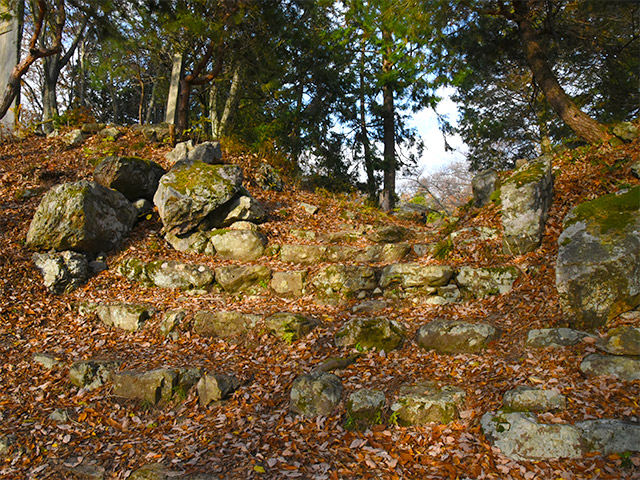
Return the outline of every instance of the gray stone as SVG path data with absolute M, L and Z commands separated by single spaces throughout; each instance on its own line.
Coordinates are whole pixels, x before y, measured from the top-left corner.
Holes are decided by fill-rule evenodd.
M 349 246 L 335 245 L 331 245 L 327 247 L 323 260 L 328 262 L 341 263 L 349 262 L 354 260 L 361 251 L 357 247 Z
M 367 238 L 374 243 L 399 243 L 406 239 L 410 236 L 410 231 L 403 227 L 392 225 L 378 227 L 373 229 L 367 234 Z
M 465 401 L 466 393 L 458 387 L 446 385 L 440 386 L 433 382 L 420 382 L 415 384 L 407 385 L 400 387 L 397 401 L 391 407 L 392 415 L 401 426 L 420 425 L 432 422 L 447 424 L 459 418 L 459 408 Z
M 324 258 L 327 250 L 327 246 L 321 245 L 282 245 L 280 251 L 280 258 L 281 262 L 313 265 L 321 262 Z
M 139 330 L 145 321 L 149 319 L 155 313 L 155 309 L 151 306 L 147 304 L 139 304 L 119 302 L 113 302 L 115 303 L 99 305 L 96 310 L 97 317 L 106 325 L 133 332 Z
M 164 122 L 162 123 L 156 124 L 134 125 L 130 127 L 131 131 L 142 134 L 145 139 L 154 142 L 162 143 L 163 142 L 170 139 L 170 127 L 168 123 Z
M 411 246 L 407 244 L 389 243 L 381 245 L 375 245 L 368 247 L 363 251 L 355 255 L 354 261 L 360 263 L 388 263 L 401 261 L 411 253 Z
M 608 455 L 613 453 L 640 452 L 640 425 L 626 422 L 614 419 L 596 419 L 576 423 L 575 426 L 580 430 L 583 443 L 589 452 L 599 452 L 603 455 Z
M 83 457 L 79 457 L 79 460 L 73 460 L 74 463 L 70 464 L 66 461 L 63 465 L 64 470 L 72 475 L 74 479 L 83 480 L 104 480 L 106 472 L 105 468 L 97 464 L 87 462 L 83 463 Z M 130 480 L 133 477 L 129 477 Z M 152 479 L 144 479 L 148 480 Z
M 136 217 L 136 211 L 127 199 L 120 193 L 90 181 L 82 180 L 78 182 L 58 185 L 45 194 L 33 217 L 27 236 L 27 244 L 30 248 L 39 249 L 72 250 L 94 254 L 109 251 L 119 247 L 134 225 Z
M 242 179 L 242 171 L 240 167 L 233 165 L 210 165 L 200 161 L 175 164 L 170 171 L 161 178 L 154 199 L 155 204 L 166 231 L 171 232 L 176 235 L 181 235 L 195 229 L 211 214 L 215 215 L 218 209 L 223 208 L 240 190 Z
M 223 258 L 241 261 L 253 261 L 263 256 L 267 242 L 266 237 L 259 232 L 248 230 L 221 230 L 214 233 L 210 238 L 210 240 L 214 247 L 217 254 Z
M 546 460 L 562 458 L 579 458 L 583 456 L 584 452 L 581 439 L 581 430 L 575 426 L 564 424 L 540 424 L 533 414 L 518 412 L 508 413 L 500 412 L 487 412 L 481 419 L 481 423 L 484 434 L 493 445 L 500 449 L 502 454 L 512 459 L 520 461 L 537 460 Z
M 250 314 L 234 311 L 199 311 L 194 315 L 193 326 L 193 331 L 199 335 L 209 337 L 231 338 L 240 336 L 245 334 L 254 327 L 262 317 L 259 315 Z
M 166 337 L 170 337 L 174 340 L 178 338 L 178 331 L 181 325 L 184 321 L 187 315 L 185 310 L 179 309 L 177 310 L 173 310 L 167 311 L 164 315 L 162 320 L 159 326 L 159 330 L 162 336 Z
M 360 389 L 350 394 L 348 398 L 346 406 L 347 414 L 346 427 L 351 429 L 364 430 L 372 426 L 383 423 L 383 410 L 386 404 L 386 397 L 382 391 L 369 389 Z
M 503 249 L 506 254 L 513 255 L 521 255 L 535 250 L 540 246 L 549 208 L 553 197 L 553 177 L 551 169 L 551 157 L 543 156 L 515 171 L 511 177 L 505 180 L 501 188 L 502 221 L 504 233 L 503 238 Z
M 130 258 L 121 262 L 118 267 L 118 272 L 131 281 L 136 281 L 149 286 L 156 286 L 162 288 L 196 289 L 205 287 L 213 283 L 214 275 L 210 268 L 206 265 L 192 264 L 188 264 L 171 260 L 158 260 L 146 263 L 136 258 Z
M 491 197 L 494 192 L 500 188 L 500 180 L 497 172 L 492 169 L 485 170 L 476 175 L 472 180 L 472 187 L 474 203 L 475 207 L 482 207 L 486 205 L 491 201 Z
M 386 289 L 398 287 L 405 288 L 436 287 L 446 285 L 453 276 L 454 270 L 448 266 L 433 265 L 427 266 L 416 263 L 399 263 L 386 266 L 382 271 L 379 284 L 381 288 Z
M 631 165 L 631 172 L 636 178 L 640 178 L 640 161 L 638 161 Z
M 109 382 L 113 373 L 120 367 L 121 361 L 109 360 L 92 359 L 74 362 L 71 366 L 69 372 L 69 378 L 71 383 L 86 390 L 93 390 Z
M 514 389 L 507 391 L 503 397 L 503 405 L 506 410 L 513 411 L 520 411 L 543 412 L 566 408 L 566 400 L 565 396 L 553 390 L 540 389 L 526 386 L 519 386 Z
M 265 318 L 265 324 L 268 330 L 276 337 L 288 343 L 291 343 L 305 336 L 315 328 L 320 322 L 310 317 L 304 315 L 285 312 L 279 312 Z
M 273 272 L 271 283 L 272 290 L 278 295 L 288 297 L 299 297 L 304 293 L 305 289 L 306 279 L 308 274 L 307 270 L 301 270 L 297 271 Z
M 640 136 L 640 128 L 636 125 L 630 122 L 622 122 L 615 125 L 613 129 L 613 133 L 619 138 L 628 142 L 631 142 Z
M 310 215 L 314 215 L 320 210 L 317 206 L 302 202 L 298 205 L 308 214 Z
M 88 134 L 91 135 L 95 134 L 102 130 L 105 126 L 104 124 L 92 122 L 88 122 L 90 123 L 86 123 L 82 124 L 80 129 L 82 133 Z
M 598 348 L 610 354 L 617 355 L 629 355 L 640 356 L 640 327 L 624 326 L 610 330 L 607 334 L 606 337 L 597 343 Z
M 494 267 L 474 268 L 465 266 L 460 268 L 456 278 L 456 282 L 460 287 L 462 291 L 475 298 L 483 298 L 490 295 L 500 295 L 510 292 L 515 281 L 520 276 L 520 271 L 515 267 Z
M 229 230 L 248 230 L 256 232 L 260 231 L 259 227 L 256 224 L 249 221 L 235 221 L 227 227 L 225 227 Z
M 412 201 L 406 202 L 398 202 L 394 213 L 397 218 L 407 221 L 412 221 L 420 223 L 426 223 L 427 217 L 431 210 L 426 206 L 411 202 Z
M 75 129 L 67 133 L 63 138 L 63 140 L 68 147 L 74 147 L 79 145 L 85 142 L 89 136 L 81 131 L 81 129 Z
M 53 411 L 48 417 L 51 420 L 57 423 L 59 423 L 63 424 L 69 422 L 69 415 L 68 411 L 64 409 L 58 408 Z
M 105 127 L 98 132 L 97 135 L 99 139 L 104 140 L 114 141 L 120 138 L 123 134 L 118 128 L 114 127 Z
M 164 238 L 173 248 L 179 251 L 184 252 L 201 253 L 212 256 L 216 254 L 215 248 L 211 242 L 211 237 L 218 232 L 216 231 L 197 231 L 193 232 L 189 232 L 181 235 L 176 235 L 171 232 L 166 232 Z
M 339 231 L 327 233 L 321 236 L 325 242 L 333 244 L 340 244 L 358 241 L 362 236 L 362 232 L 349 228 L 351 229 Z
M 352 313 L 374 313 L 384 309 L 390 305 L 385 300 L 377 299 L 372 299 L 370 300 L 366 300 L 356 305 L 352 309 Z
M 172 397 L 178 382 L 178 376 L 175 371 L 164 368 L 161 368 L 145 372 L 125 371 L 113 374 L 113 394 L 119 397 L 146 402 L 152 405 L 155 405 L 161 402 L 168 402 Z
M 191 139 L 187 141 L 178 143 L 173 150 L 164 156 L 170 163 L 174 164 L 178 162 L 199 161 L 208 164 L 219 164 L 222 158 L 222 151 L 219 142 L 205 142 L 196 145 Z
M 496 229 L 488 227 L 468 227 L 451 233 L 450 237 L 456 246 L 462 246 L 471 244 L 484 242 L 498 238 L 498 232 Z
M 329 373 L 318 372 L 298 377 L 294 380 L 290 394 L 290 403 L 289 410 L 294 413 L 302 415 L 305 417 L 328 416 L 332 414 L 336 409 L 340 401 L 343 387 L 341 381 L 336 375 Z
M 36 266 L 40 271 L 43 277 L 43 282 L 46 288 L 53 293 L 57 294 L 68 293 L 78 288 L 87 282 L 89 277 L 89 265 L 86 257 L 82 254 L 71 251 L 66 251 L 59 253 L 52 252 L 46 253 L 34 253 L 33 260 Z
M 319 296 L 329 301 L 340 301 L 358 297 L 360 293 L 367 294 L 371 292 L 377 287 L 376 272 L 372 267 L 364 266 L 331 265 L 320 269 L 312 281 L 312 284 L 318 293 Z
M 248 192 L 244 191 L 229 202 L 220 212 L 206 220 L 216 227 L 228 227 L 236 222 L 243 221 L 257 223 L 261 223 L 265 221 L 267 216 L 266 208 L 257 200 L 251 196 Z
M 317 236 L 315 232 L 310 230 L 296 229 L 291 229 L 289 233 L 292 236 L 298 239 L 304 240 L 315 241 Z
M 261 293 L 267 289 L 270 281 L 272 272 L 269 268 L 261 265 L 246 266 L 230 265 L 216 268 L 215 273 L 216 280 L 224 290 L 228 293 L 234 294 L 243 292 L 251 294 Z
M 93 175 L 96 182 L 104 186 L 121 192 L 128 200 L 133 201 L 140 198 L 151 200 L 157 189 L 160 178 L 166 173 L 165 169 L 158 164 L 152 161 L 134 157 L 108 156 L 98 164 Z
M 591 354 L 584 358 L 580 366 L 580 370 L 587 375 L 592 376 L 612 376 L 624 381 L 629 381 L 640 380 L 640 357 L 634 356 L 617 356 L 597 354 Z
M 375 348 L 379 351 L 383 350 L 387 352 L 399 348 L 402 344 L 406 336 L 406 332 L 404 326 L 396 320 L 384 318 L 358 318 L 350 321 L 341 328 L 335 335 L 335 342 L 337 347 L 358 347 L 359 349 L 368 350 Z
M 430 350 L 434 350 L 438 353 L 450 354 L 465 353 L 477 353 L 485 349 L 489 342 L 496 340 L 500 336 L 500 332 L 494 327 L 488 324 L 480 323 L 475 324 L 466 322 L 442 319 L 437 319 L 422 326 L 418 331 L 416 341 L 420 347 Z
M 7 452 L 11 447 L 17 443 L 17 438 L 14 434 L 11 434 L 7 435 L 1 435 L 0 438 L 0 454 L 3 454 Z
M 270 190 L 279 192 L 283 191 L 284 184 L 280 176 L 273 167 L 266 163 L 262 163 L 256 170 L 255 181 L 262 190 Z
M 447 285 L 437 288 L 437 296 L 441 297 L 446 303 L 453 303 L 458 302 L 461 296 L 461 293 L 457 285 L 451 284 L 453 285 Z
M 188 264 L 170 260 L 158 260 L 147 263 L 145 268 L 146 274 L 152 284 L 158 287 L 163 288 L 195 289 L 205 287 L 213 283 L 214 275 L 210 268 L 206 265 L 194 264 Z
M 528 332 L 526 344 L 529 347 L 535 348 L 556 347 L 562 347 L 575 345 L 581 342 L 586 337 L 591 336 L 587 333 L 566 328 L 549 328 L 545 329 L 535 329 Z
M 197 383 L 197 389 L 200 403 L 202 406 L 206 406 L 213 402 L 217 402 L 226 398 L 232 393 L 239 388 L 240 382 L 236 377 L 232 376 L 218 374 L 204 373 Z
M 556 284 L 562 309 L 572 327 L 591 331 L 606 324 L 621 313 L 631 310 L 640 304 L 640 185 L 628 190 L 610 194 L 574 207 L 564 219 L 564 230 L 558 239 L 559 248 L 556 267 Z
M 50 369 L 62 365 L 62 361 L 60 357 L 51 354 L 45 353 L 35 353 L 33 356 L 33 360 L 37 363 L 41 365 L 45 368 Z

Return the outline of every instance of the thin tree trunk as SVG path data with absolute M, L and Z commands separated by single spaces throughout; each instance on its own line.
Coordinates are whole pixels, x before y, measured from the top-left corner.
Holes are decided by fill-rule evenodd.
M 396 169 L 395 144 L 395 127 L 394 88 L 388 79 L 386 83 L 383 87 L 383 103 L 382 108 L 383 130 L 383 140 L 384 150 L 383 154 L 384 166 L 384 184 L 380 204 L 382 210 L 386 212 L 392 211 L 395 206 L 395 191 Z M 386 75 L 394 68 L 390 59 L 391 53 L 391 47 L 387 46 L 383 54 L 383 71 Z M 388 46 L 392 42 L 391 33 L 385 31 L 383 34 L 383 39 Z
M 220 128 L 220 120 L 217 112 L 218 94 L 218 88 L 215 82 L 213 82 L 209 94 L 209 116 L 211 120 L 211 134 L 213 139 L 218 139 Z
M 236 65 L 234 69 L 229 94 L 226 100 L 224 109 L 220 120 L 219 127 L 216 138 L 224 133 L 228 126 L 232 111 L 236 104 L 240 82 L 240 66 Z
M 42 128 L 44 133 L 47 134 L 53 131 L 54 127 L 50 121 L 58 114 L 58 104 L 56 94 L 57 75 L 55 73 L 55 61 L 56 55 L 43 59 L 43 71 L 44 69 L 42 96 L 43 118 Z
M 156 86 L 156 82 L 152 82 L 149 102 L 147 108 L 144 124 L 148 124 L 152 123 L 152 116 L 155 108 Z
M 535 6 L 540 0 L 512 0 L 515 14 L 515 19 L 518 25 L 518 33 L 530 68 L 536 82 L 543 92 L 550 105 L 565 123 L 581 138 L 591 143 L 606 141 L 609 137 L 604 126 L 583 112 L 579 108 L 564 90 L 557 80 L 545 57 L 539 41 L 539 37 L 533 25 L 532 18 Z
M 361 52 L 361 61 L 359 78 L 360 82 L 360 141 L 363 147 L 365 168 L 367 175 L 367 190 L 370 201 L 377 203 L 377 188 L 374 170 L 373 160 L 369 140 L 367 128 L 366 113 L 365 74 L 364 76 L 365 60 L 365 43 L 363 38 Z

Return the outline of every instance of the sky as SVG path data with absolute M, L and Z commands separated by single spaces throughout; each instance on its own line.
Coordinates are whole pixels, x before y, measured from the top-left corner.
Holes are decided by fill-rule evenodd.
M 466 148 L 461 138 L 457 135 L 448 137 L 447 141 L 454 151 L 445 151 L 445 144 L 443 136 L 438 127 L 437 115 L 430 109 L 424 109 L 414 114 L 411 123 L 418 131 L 423 140 L 426 147 L 419 163 L 419 169 L 423 169 L 425 173 L 431 173 L 448 165 L 456 160 L 464 160 Z M 453 91 L 452 89 L 440 89 L 437 93 L 443 99 L 438 105 L 437 110 L 440 115 L 445 115 L 451 123 L 455 125 L 458 114 L 456 104 L 451 100 L 450 96 Z

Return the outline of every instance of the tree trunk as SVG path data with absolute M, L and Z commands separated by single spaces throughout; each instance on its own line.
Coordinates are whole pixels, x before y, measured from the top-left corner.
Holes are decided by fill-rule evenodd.
M 372 154 L 368 136 L 366 116 L 366 102 L 364 70 L 365 68 L 365 43 L 363 39 L 362 43 L 360 72 L 359 76 L 360 84 L 360 141 L 363 147 L 364 159 L 364 164 L 367 175 L 367 189 L 369 200 L 375 204 L 378 201 L 377 196 L 377 189 Z
M 565 123 L 575 132 L 577 136 L 591 143 L 606 141 L 609 137 L 604 126 L 583 112 L 579 108 L 564 90 L 557 80 L 545 57 L 539 41 L 539 37 L 534 27 L 532 18 L 534 11 L 533 7 L 540 0 L 512 0 L 517 24 L 519 37 L 528 63 L 536 82 L 543 92 L 550 105 Z
M 232 111 L 235 107 L 240 83 L 240 66 L 236 65 L 234 69 L 229 94 L 226 100 L 224 109 L 218 127 L 218 131 L 215 138 L 217 138 L 224 133 L 228 126 L 229 121 L 231 117 Z
M 383 56 L 383 72 L 387 78 L 386 82 L 383 86 L 383 103 L 382 108 L 383 130 L 383 140 L 384 150 L 383 154 L 384 172 L 384 184 L 380 204 L 382 210 L 386 212 L 392 211 L 395 206 L 395 191 L 396 169 L 395 144 L 395 120 L 394 97 L 394 89 L 388 74 L 392 71 L 393 67 L 390 57 L 391 55 L 391 47 L 387 47 L 384 51 Z M 391 32 L 383 32 L 383 39 L 388 46 L 391 42 Z
M 155 108 L 156 86 L 156 82 L 152 82 L 149 102 L 147 106 L 145 121 L 146 124 L 150 124 L 153 123 L 153 115 Z
M 53 131 L 54 127 L 51 121 L 58 113 L 58 105 L 56 93 L 56 85 L 58 77 L 56 73 L 57 54 L 43 59 L 43 83 L 42 96 L 43 118 L 42 128 L 44 133 L 47 134 Z
M 177 135 L 181 136 L 188 126 L 189 109 L 191 86 L 191 82 L 184 78 L 180 80 L 180 90 L 178 98 L 177 112 L 176 129 Z

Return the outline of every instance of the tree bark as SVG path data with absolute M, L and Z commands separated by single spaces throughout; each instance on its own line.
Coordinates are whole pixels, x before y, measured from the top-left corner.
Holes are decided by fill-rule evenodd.
M 569 127 L 581 138 L 590 143 L 594 143 L 608 140 L 609 136 L 604 126 L 579 109 L 575 103 L 563 89 L 545 58 L 538 36 L 533 24 L 534 7 L 540 0 L 512 0 L 516 21 L 518 25 L 518 33 L 529 66 L 534 76 L 535 81 L 541 89 L 552 108 Z
M 54 41 L 52 47 L 47 49 L 35 47 L 42 32 L 46 8 L 45 0 L 38 0 L 37 4 L 38 8 L 38 13 L 34 23 L 35 27 L 29 45 L 29 54 L 14 67 L 8 80 L 5 88 L 0 99 L 0 119 L 4 117 L 19 93 L 20 81 L 22 76 L 27 72 L 29 68 L 37 59 L 50 56 L 59 53 L 61 50 L 63 28 L 65 21 L 65 13 L 63 0 L 57 0 L 56 4 L 57 10 L 57 17 L 55 23 L 56 28 Z
M 359 78 L 360 82 L 360 127 L 359 138 L 363 148 L 364 160 L 364 164 L 367 176 L 367 191 L 370 201 L 376 204 L 378 200 L 377 197 L 377 188 L 371 148 L 368 135 L 366 116 L 366 108 L 365 77 L 364 73 L 365 65 L 365 47 L 366 45 L 363 39 L 361 50 L 361 61 Z
M 384 170 L 383 174 L 384 178 L 384 184 L 381 196 L 380 206 L 383 211 L 388 212 L 392 211 L 395 206 L 395 191 L 396 169 L 395 142 L 395 119 L 394 96 L 394 88 L 388 74 L 393 70 L 393 65 L 391 61 L 391 47 L 387 47 L 384 51 L 383 56 L 383 72 L 386 78 L 383 88 L 383 103 L 382 108 L 383 130 L 383 141 L 384 149 L 383 156 Z M 383 39 L 387 45 L 391 45 L 391 32 L 383 32 Z

